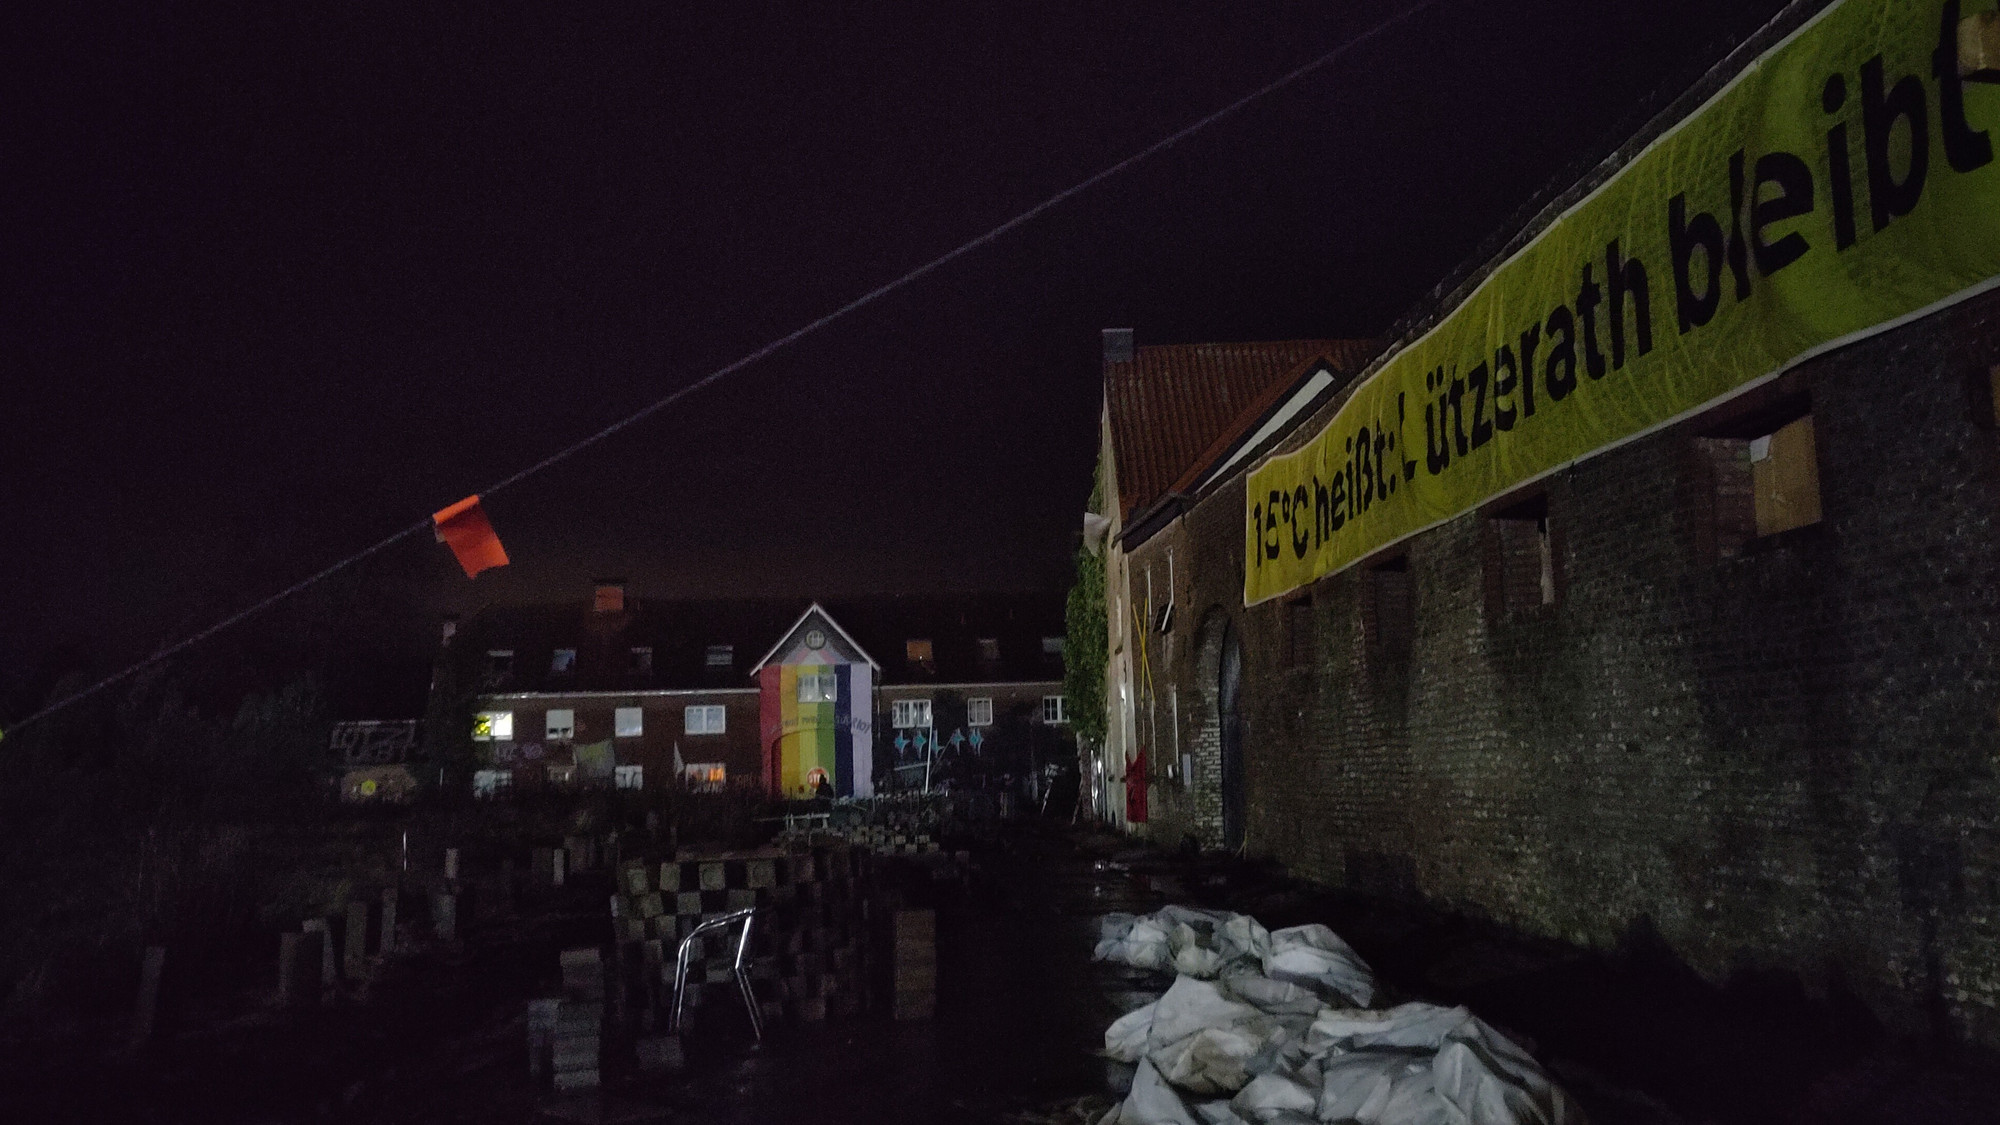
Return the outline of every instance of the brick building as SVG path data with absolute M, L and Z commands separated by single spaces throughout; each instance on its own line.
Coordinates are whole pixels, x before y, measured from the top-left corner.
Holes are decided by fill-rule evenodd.
M 1583 946 L 1610 947 L 1645 931 L 1711 980 L 1749 969 L 1791 974 L 1812 994 L 1838 988 L 1894 1026 L 2000 1042 L 2000 543 L 1993 532 L 2000 509 L 2000 292 L 1990 280 L 1792 365 L 1780 375 L 1513 487 L 1285 594 L 1246 606 L 1245 559 L 1255 524 L 1246 480 L 1269 456 L 1307 447 L 1372 375 L 1471 297 L 1487 277 L 1806 17 L 1810 8 L 1746 48 L 1409 318 L 1386 356 L 1241 452 L 1190 468 L 1171 514 L 1148 523 L 1107 500 L 1121 544 L 1108 585 L 1176 607 L 1132 624 L 1123 643 L 1148 651 L 1155 692 L 1176 701 L 1150 767 L 1147 835 L 1245 849 L 1331 883 L 1426 902 Z M 2000 98 L 1964 94 L 1980 128 L 2000 133 Z M 1108 447 L 1104 468 L 1124 471 L 1123 452 Z M 2000 161 L 1961 174 L 2000 176 Z
M 478 690 L 473 735 L 482 761 L 478 787 L 600 783 L 644 788 L 679 773 L 694 787 L 751 786 L 774 796 L 805 797 L 825 784 L 840 796 L 941 783 L 983 785 L 1034 775 L 1040 762 L 1071 757 L 1061 695 L 1061 604 L 1055 597 L 875 598 L 805 605 L 793 600 L 667 601 L 629 597 L 622 580 L 596 582 L 587 603 L 489 608 L 450 632 L 447 657 Z

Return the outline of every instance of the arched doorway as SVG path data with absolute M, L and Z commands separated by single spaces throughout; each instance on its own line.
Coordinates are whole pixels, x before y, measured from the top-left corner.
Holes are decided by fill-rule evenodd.
M 1242 672 L 1242 655 L 1239 636 L 1232 622 L 1225 621 L 1217 673 L 1217 701 L 1220 741 L 1223 843 L 1230 851 L 1240 848 L 1244 843 L 1247 778 L 1244 757 L 1244 722 L 1240 707 Z

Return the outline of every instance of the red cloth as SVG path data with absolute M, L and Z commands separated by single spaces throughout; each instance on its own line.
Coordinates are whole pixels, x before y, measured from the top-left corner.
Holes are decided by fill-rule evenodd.
M 1127 804 L 1126 820 L 1130 823 L 1145 823 L 1148 818 L 1148 784 L 1146 751 L 1142 748 L 1128 764 L 1125 777 Z
M 438 538 L 449 546 L 468 577 L 473 577 L 485 569 L 508 565 L 508 556 L 481 507 L 479 495 L 473 495 L 435 513 L 433 519 Z

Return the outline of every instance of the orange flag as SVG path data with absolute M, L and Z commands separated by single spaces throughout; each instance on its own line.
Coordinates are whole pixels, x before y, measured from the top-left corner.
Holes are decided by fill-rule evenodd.
M 488 568 L 505 566 L 510 560 L 479 503 L 480 498 L 476 494 L 434 513 L 433 519 L 438 540 L 447 543 L 469 578 Z

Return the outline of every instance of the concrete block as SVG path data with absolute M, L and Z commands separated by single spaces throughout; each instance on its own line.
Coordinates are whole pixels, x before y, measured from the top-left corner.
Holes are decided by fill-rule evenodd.
M 437 939 L 449 941 L 456 939 L 457 895 L 439 892 L 432 895 L 431 900 L 433 928 Z
M 726 874 L 724 864 L 718 860 L 699 864 L 699 886 L 701 890 L 726 890 Z
M 329 918 L 307 919 L 302 925 L 302 931 L 319 935 L 321 940 L 320 949 L 320 969 L 319 984 L 322 990 L 335 988 L 337 981 L 337 961 L 333 927 Z
M 387 888 L 381 892 L 380 902 L 379 951 L 386 955 L 395 952 L 399 892 L 394 888 Z
M 459 877 L 459 848 L 446 848 L 444 855 L 444 878 L 449 881 L 456 881 Z
M 165 947 L 150 946 L 144 951 L 140 986 L 136 1002 L 130 1040 L 134 1047 L 140 1046 L 152 1039 L 166 954 Z
M 368 903 L 364 901 L 349 901 L 346 908 L 345 931 L 343 947 L 343 971 L 349 980 L 363 980 L 369 975 L 369 963 L 367 947 L 370 916 Z
M 288 1007 L 310 1006 L 320 1003 L 322 991 L 320 972 L 325 935 L 322 930 L 280 934 L 279 978 L 278 1001 Z

